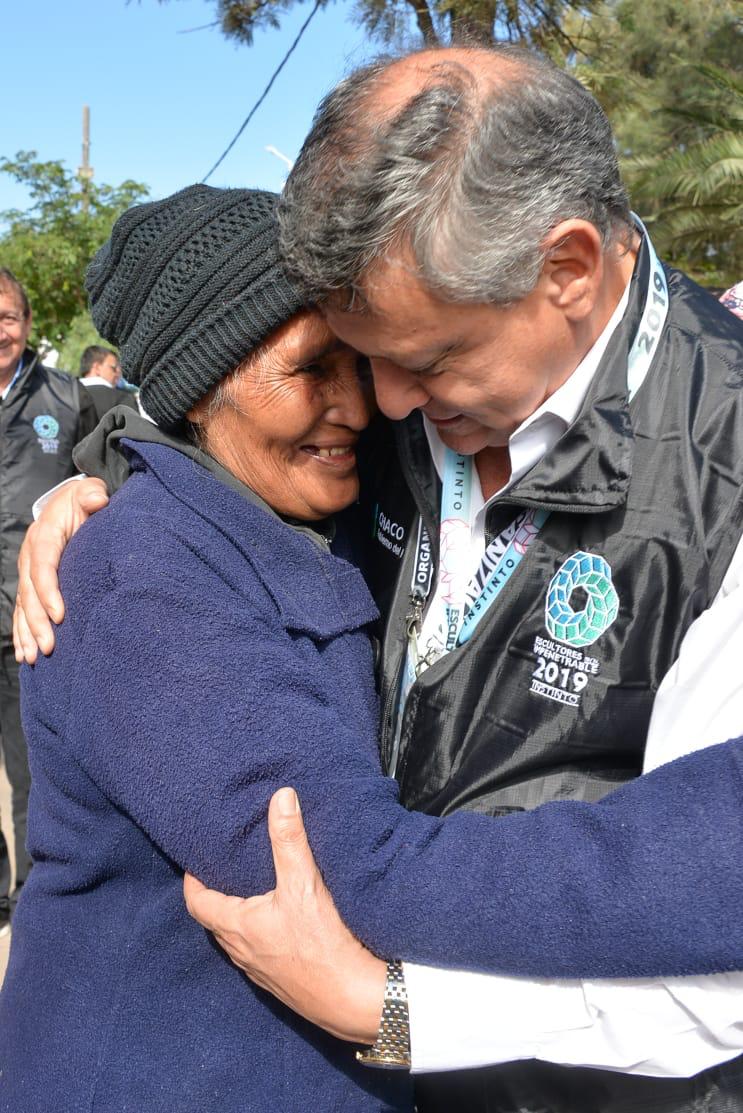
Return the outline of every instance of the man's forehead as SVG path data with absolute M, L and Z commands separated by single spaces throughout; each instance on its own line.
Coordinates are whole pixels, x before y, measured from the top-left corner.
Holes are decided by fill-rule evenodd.
M 462 340 L 462 324 L 458 306 L 451 304 L 451 312 L 444 314 L 416 312 L 415 307 L 393 303 L 378 313 L 372 307 L 362 312 L 327 307 L 328 322 L 341 338 L 370 358 L 383 358 L 421 368 L 460 347 Z
M 17 292 L 11 285 L 0 284 L 0 306 L 5 312 L 12 311 L 17 312 L 20 316 L 24 316 L 24 309 L 22 300 Z
M 410 245 L 400 244 L 397 249 L 389 252 L 382 258 L 376 261 L 364 274 L 357 297 L 351 303 L 349 311 L 392 322 L 412 313 L 438 314 L 446 311 L 448 305 L 425 285 Z

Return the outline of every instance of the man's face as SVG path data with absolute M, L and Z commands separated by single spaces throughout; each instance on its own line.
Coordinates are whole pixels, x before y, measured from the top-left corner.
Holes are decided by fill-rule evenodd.
M 0 385 L 7 385 L 14 373 L 26 345 L 31 327 L 31 315 L 24 317 L 22 304 L 14 290 L 0 286 Z
M 569 326 L 549 296 L 548 278 L 543 276 L 532 294 L 505 309 L 486 304 L 463 304 L 444 301 L 432 294 L 400 260 L 378 265 L 365 288 L 368 309 L 346 311 L 328 304 L 323 312 L 336 335 L 370 358 L 379 408 L 389 417 L 398 421 L 419 408 L 435 425 L 444 443 L 457 451 L 472 455 L 486 447 L 506 445 L 510 435 L 564 380 L 572 367 L 565 369 L 572 343 Z
M 120 377 L 120 367 L 118 358 L 114 354 L 109 354 L 102 360 L 92 366 L 91 373 L 107 380 L 111 385 L 116 386 Z

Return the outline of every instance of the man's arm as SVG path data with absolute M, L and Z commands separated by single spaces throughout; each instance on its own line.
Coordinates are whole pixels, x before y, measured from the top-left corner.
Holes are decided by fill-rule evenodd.
M 689 1076 L 743 1051 L 743 973 L 659 980 L 545 981 L 483 975 L 405 964 L 414 1070 L 440 1070 L 481 1066 L 528 1057 L 565 1064 L 593 1066 L 656 1076 Z M 743 554 L 742 541 L 715 602 L 688 631 L 678 660 L 662 684 L 649 735 L 647 754 L 653 766 L 721 740 L 743 721 Z M 258 907 L 249 902 L 232 904 L 230 937 L 219 936 L 224 910 L 221 897 L 187 880 L 186 895 L 192 914 L 213 929 L 232 958 L 252 977 L 267 978 L 267 941 L 290 938 L 277 919 L 286 914 L 292 930 L 294 970 L 303 972 L 304 984 L 287 985 L 288 955 L 274 953 L 270 966 L 274 992 L 290 994 L 294 1006 L 311 1020 L 331 1007 L 321 980 L 315 978 L 313 956 L 301 927 L 309 909 L 292 906 L 291 894 L 298 886 L 297 873 L 313 874 L 314 865 L 308 852 L 295 861 L 275 851 L 283 830 L 277 824 L 270 827 L 275 854 L 285 873 L 296 877 L 277 904 Z M 695 853 L 714 857 L 716 847 L 740 832 L 740 783 L 733 785 L 732 807 L 718 815 L 712 798 Z M 325 917 L 321 934 L 325 946 L 340 953 L 346 928 L 324 900 L 312 912 L 313 917 Z M 630 808 L 623 822 L 633 824 L 631 797 L 645 792 L 644 778 L 623 789 Z M 652 838 L 673 840 L 673 831 L 660 824 Z M 670 792 L 679 769 L 666 765 Z M 704 755 L 699 753 L 700 789 L 704 794 Z M 616 899 L 633 900 L 630 892 L 621 890 Z M 351 965 L 344 974 L 353 983 Z
M 65 608 L 58 582 L 58 568 L 66 545 L 87 518 L 108 503 L 108 494 L 104 483 L 100 479 L 88 478 L 66 481 L 44 497 L 44 506 L 38 518 L 27 531 L 18 556 L 18 592 L 13 621 L 13 633 L 16 661 L 34 664 L 39 650 L 46 655 L 52 652 L 55 642 L 53 623 L 59 624 L 63 621 Z
M 64 613 L 64 603 L 58 588 L 58 570 L 63 550 L 74 534 L 88 517 L 107 504 L 109 495 L 119 489 L 130 475 L 129 462 L 117 446 L 126 434 L 135 438 L 142 425 L 150 435 L 153 423 L 129 407 L 117 407 L 107 412 L 99 422 L 90 395 L 81 387 L 80 439 L 73 452 L 74 463 L 88 478 L 81 481 L 79 476 L 69 479 L 41 497 L 34 505 L 35 524 L 27 531 L 18 559 L 19 583 L 13 626 L 16 660 L 34 664 L 39 650 L 46 655 L 52 652 L 56 640 L 52 623 L 61 623 Z
M 701 979 L 534 980 L 404 964 L 410 1013 L 412 1070 L 418 1072 L 464 1069 L 533 1057 L 562 1065 L 581 1065 L 655 1077 L 688 1077 L 743 1052 L 743 973 L 714 974 Z M 276 888 L 263 896 L 245 899 L 224 896 L 186 875 L 183 889 L 190 914 L 214 935 L 229 957 L 247 976 L 310 1021 L 351 1042 L 373 1043 L 377 1033 L 370 1020 L 381 1011 L 385 965 L 378 959 L 375 978 L 372 955 L 364 951 L 342 921 L 312 856 L 294 792 L 284 788 L 271 802 L 268 820 L 276 873 Z M 679 769 L 666 766 L 670 786 Z

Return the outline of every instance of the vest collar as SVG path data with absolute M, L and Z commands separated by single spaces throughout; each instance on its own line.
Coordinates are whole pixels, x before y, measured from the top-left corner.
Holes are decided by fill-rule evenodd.
M 645 294 L 650 277 L 650 259 L 646 240 L 643 235 L 630 285 L 627 309 L 609 342 L 575 421 L 568 428 L 553 449 L 505 495 L 503 501 L 551 510 L 564 509 L 574 512 L 593 513 L 611 510 L 625 503 L 630 485 L 634 452 L 634 437 L 628 399 L 627 370 L 628 357 L 642 317 Z

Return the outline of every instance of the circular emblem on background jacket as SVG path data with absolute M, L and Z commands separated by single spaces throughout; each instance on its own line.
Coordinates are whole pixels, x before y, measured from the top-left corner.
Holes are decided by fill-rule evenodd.
M 45 439 L 53 439 L 57 437 L 59 432 L 59 423 L 55 418 L 49 415 L 38 415 L 33 422 L 33 428 L 38 437 Z
M 592 644 L 609 628 L 618 614 L 619 600 L 612 582 L 612 575 L 610 565 L 600 556 L 578 551 L 565 561 L 551 580 L 546 599 L 546 625 L 551 638 L 574 647 L 582 647 Z M 577 589 L 582 589 L 586 602 L 582 609 L 575 610 L 570 600 Z

